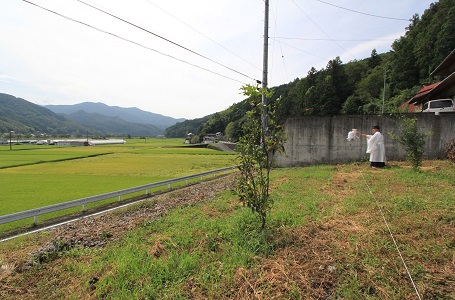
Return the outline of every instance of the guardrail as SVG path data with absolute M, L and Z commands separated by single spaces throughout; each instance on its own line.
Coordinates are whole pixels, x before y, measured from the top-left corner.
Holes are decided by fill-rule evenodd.
M 38 221 L 38 216 L 45 214 L 79 206 L 82 206 L 82 211 L 85 211 L 85 205 L 91 203 L 116 197 L 119 197 L 119 201 L 121 201 L 121 196 L 145 190 L 145 194 L 149 194 L 149 189 L 155 188 L 167 185 L 169 189 L 172 184 L 184 181 L 188 184 L 188 180 L 200 177 L 202 181 L 204 176 L 208 176 L 213 174 L 214 178 L 219 173 L 221 173 L 236 169 L 238 166 L 233 166 L 224 168 L 178 178 L 144 185 L 93 196 L 65 202 L 43 207 L 6 215 L 0 216 L 0 224 L 3 224 L 24 219 L 33 217 L 35 225 Z

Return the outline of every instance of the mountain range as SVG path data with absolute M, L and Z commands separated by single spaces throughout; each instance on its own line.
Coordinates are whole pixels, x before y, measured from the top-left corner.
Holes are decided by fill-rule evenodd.
M 86 102 L 74 105 L 54 105 L 40 106 L 21 98 L 6 94 L 0 93 L 0 133 L 5 133 L 12 130 L 17 133 L 26 134 L 46 133 L 47 134 L 71 134 L 75 135 L 88 133 L 94 135 L 113 135 L 152 136 L 159 135 L 163 133 L 166 128 L 186 119 L 177 119 L 149 112 L 143 111 L 137 108 L 123 108 L 116 106 L 111 106 L 101 103 Z
M 83 111 L 89 114 L 103 115 L 109 117 L 117 117 L 127 122 L 145 124 L 150 124 L 155 126 L 162 130 L 163 130 L 179 122 L 182 122 L 186 119 L 177 119 L 150 112 L 143 111 L 135 107 L 125 108 L 114 106 L 109 106 L 103 103 L 97 102 L 98 103 L 90 102 L 84 102 L 79 104 L 69 105 L 45 105 L 45 107 L 58 114 L 62 114 L 68 116 L 70 116 L 80 111 Z M 71 116 L 70 118 L 74 120 Z

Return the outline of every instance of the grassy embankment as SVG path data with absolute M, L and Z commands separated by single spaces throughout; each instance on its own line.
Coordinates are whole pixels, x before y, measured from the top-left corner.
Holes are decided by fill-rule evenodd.
M 415 291 L 383 219 L 386 219 L 422 299 L 455 299 L 455 166 L 447 161 L 426 161 L 420 173 L 413 172 L 407 164 L 390 162 L 385 170 L 371 170 L 365 164 L 279 169 L 272 171 L 272 192 L 275 202 L 265 231 L 258 231 L 259 223 L 246 208 L 242 207 L 229 191 L 223 191 L 213 201 L 175 209 L 156 221 L 147 223 L 127 232 L 119 239 L 108 243 L 104 248 L 84 249 L 77 248 L 59 253 L 58 257 L 38 264 L 19 274 L 12 271 L 1 279 L 3 298 L 7 299 L 19 295 L 25 299 L 43 298 L 52 299 L 340 299 L 418 299 Z M 46 234 L 8 242 L 3 245 L 0 254 L 0 263 L 11 267 L 13 254 L 46 239 Z
M 0 215 L 3 215 L 100 194 L 207 171 L 234 165 L 234 156 L 218 151 L 208 149 L 183 147 L 183 139 L 154 139 L 140 140 L 129 139 L 125 145 L 105 145 L 85 147 L 58 147 L 54 146 L 14 145 L 11 152 L 7 146 L 0 147 L 0 180 L 1 184 L 0 207 Z M 25 220 L 0 226 L 0 231 L 32 223 L 34 220 Z M 40 217 L 41 221 L 55 216 L 81 211 L 80 207 Z M 97 205 L 118 201 L 118 199 L 111 199 L 88 205 L 87 210 Z

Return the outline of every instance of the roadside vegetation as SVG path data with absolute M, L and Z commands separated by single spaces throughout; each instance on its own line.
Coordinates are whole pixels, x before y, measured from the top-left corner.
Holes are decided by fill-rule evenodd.
M 455 285 L 455 165 L 448 160 L 438 161 L 423 161 L 420 172 L 414 172 L 408 162 L 390 162 L 384 170 L 373 170 L 365 164 L 323 165 L 309 167 L 272 169 L 270 187 L 274 203 L 265 229 L 261 230 L 259 218 L 250 212 L 229 189 L 220 189 L 215 198 L 203 198 L 200 203 L 178 206 L 161 214 L 156 218 L 149 218 L 133 226 L 121 226 L 105 221 L 100 234 L 106 242 L 99 246 L 56 247 L 46 258 L 38 259 L 31 254 L 44 246 L 57 244 L 56 231 L 36 234 L 9 241 L 0 245 L 0 299 L 292 299 L 418 299 L 416 292 L 410 280 L 410 274 L 422 299 L 455 299 Z M 126 214 L 136 210 L 139 214 L 147 208 L 169 200 L 156 199 L 113 214 L 112 221 L 123 219 Z M 405 268 L 384 222 L 382 214 L 387 221 L 409 271 Z M 211 188 L 205 185 L 202 190 L 189 190 L 173 197 L 193 197 Z M 75 233 L 91 224 L 88 220 L 82 228 L 73 225 Z M 229 183 L 231 177 L 217 179 Z

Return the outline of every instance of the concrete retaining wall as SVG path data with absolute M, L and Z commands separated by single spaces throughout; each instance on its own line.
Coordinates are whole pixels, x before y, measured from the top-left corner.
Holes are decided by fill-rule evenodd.
M 309 165 L 321 163 L 343 163 L 354 161 L 368 160 L 369 156 L 366 152 L 366 139 L 362 138 L 351 141 L 346 140 L 348 133 L 352 128 L 356 128 L 363 133 L 372 134 L 372 126 L 378 124 L 385 139 L 386 155 L 388 160 L 405 160 L 405 154 L 403 147 L 389 136 L 389 132 L 399 133 L 397 125 L 398 115 L 341 115 L 328 117 L 307 117 L 288 119 L 285 125 L 285 129 L 287 140 L 285 144 L 286 154 L 276 156 L 276 165 L 280 167 Z M 447 142 L 455 138 L 455 113 L 437 115 L 428 113 L 405 114 L 411 118 L 417 118 L 417 123 L 422 133 L 431 131 L 432 135 L 428 137 L 425 146 L 425 158 L 435 159 L 445 157 L 444 147 Z

